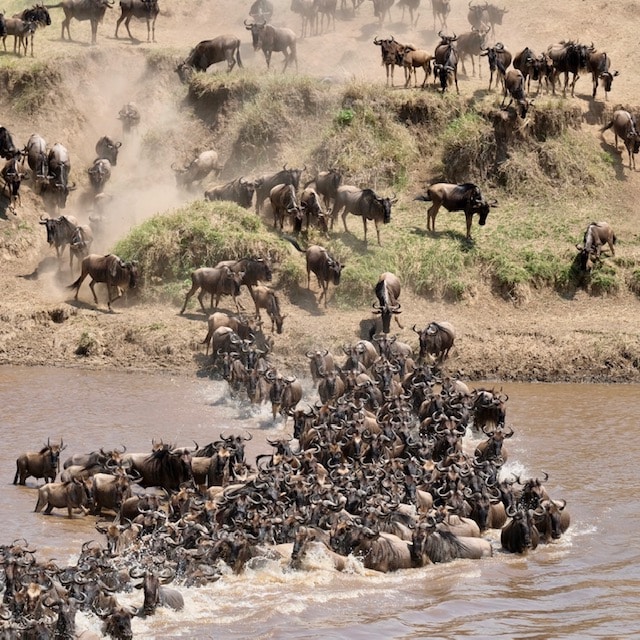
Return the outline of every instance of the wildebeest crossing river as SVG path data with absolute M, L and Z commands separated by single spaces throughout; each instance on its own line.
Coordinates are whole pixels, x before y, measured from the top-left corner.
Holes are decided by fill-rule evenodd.
M 314 571 L 285 571 L 275 562 L 266 561 L 201 588 L 181 588 L 186 606 L 180 613 L 160 608 L 153 617 L 133 620 L 134 637 L 247 638 L 533 638 L 638 637 L 640 633 L 640 547 L 637 543 L 640 507 L 636 497 L 640 482 L 636 469 L 640 448 L 633 435 L 640 409 L 640 395 L 633 385 L 503 385 L 509 396 L 507 422 L 516 432 L 509 442 L 509 468 L 526 477 L 548 473 L 552 498 L 566 500 L 573 519 L 569 531 L 558 541 L 521 556 L 502 553 L 496 537 L 494 558 L 450 563 L 377 575 L 354 561 L 350 572 L 337 573 L 321 565 Z M 62 437 L 69 448 L 62 455 L 124 445 L 131 451 L 148 451 L 152 437 L 183 446 L 215 440 L 221 432 L 254 434 L 245 454 L 250 462 L 269 449 L 264 440 L 282 434 L 282 423 L 273 424 L 267 407 L 255 414 L 226 397 L 225 383 L 150 375 L 57 369 L 0 367 L 3 443 L 0 456 L 6 486 L 0 497 L 0 544 L 24 537 L 38 550 L 37 559 L 54 558 L 59 566 L 76 559 L 82 541 L 103 539 L 94 529 L 95 516 L 67 520 L 65 511 L 55 510 L 52 516 L 33 513 L 36 500 L 33 477 L 26 487 L 11 487 L 17 454 Z M 98 635 L 99 620 L 81 613 L 77 618 L 78 630 Z M 139 591 L 121 596 L 123 601 L 140 607 L 143 596 Z

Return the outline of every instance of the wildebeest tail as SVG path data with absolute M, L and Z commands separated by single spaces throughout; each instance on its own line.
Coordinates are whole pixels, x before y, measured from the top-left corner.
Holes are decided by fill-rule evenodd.
M 603 132 L 607 130 L 613 126 L 614 125 L 614 121 L 612 119 L 607 125 L 603 126 L 600 130 L 600 132 Z
M 431 201 L 431 197 L 429 193 L 421 195 L 420 195 L 413 199 L 416 201 Z
M 77 280 L 72 283 L 72 284 L 67 286 L 67 288 L 71 290 L 79 288 L 82 280 L 82 276 L 83 275 L 79 276 Z
M 303 250 L 295 239 L 285 235 L 281 236 L 290 242 L 299 252 L 304 253 L 306 252 Z

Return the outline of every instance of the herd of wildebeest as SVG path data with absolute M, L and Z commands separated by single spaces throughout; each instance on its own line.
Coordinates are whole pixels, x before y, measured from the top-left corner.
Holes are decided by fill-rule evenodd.
M 188 593 L 165 585 L 199 586 L 221 579 L 227 569 L 239 573 L 257 557 L 281 563 L 285 570 L 305 570 L 318 555 L 337 570 L 354 569 L 354 559 L 369 569 L 385 572 L 456 560 L 485 558 L 497 552 L 522 553 L 560 538 L 570 524 L 565 500 L 551 498 L 545 486 L 548 476 L 523 478 L 505 472 L 506 440 L 515 434 L 507 422 L 507 396 L 496 389 L 474 388 L 447 372 L 446 362 L 455 340 L 455 328 L 443 320 L 412 328 L 418 336 L 418 350 L 390 335 L 392 320 L 401 327 L 400 280 L 386 271 L 373 286 L 375 321 L 367 339 L 343 345 L 340 356 L 323 349 L 307 352 L 318 401 L 300 409 L 304 391 L 298 378 L 280 373 L 269 358 L 274 338 L 264 333 L 260 310 L 265 309 L 271 321 L 271 333 L 282 333 L 284 319 L 276 293 L 266 284 L 272 280 L 272 267 L 266 258 L 253 256 L 195 270 L 181 312 L 195 293 L 207 318 L 206 350 L 234 397 L 257 404 L 270 403 L 274 420 L 293 421 L 292 435 L 268 440 L 271 450 L 247 461 L 244 442 L 252 435 L 221 435 L 205 446 L 181 447 L 153 440 L 150 452 L 99 449 L 67 458 L 59 475 L 62 441 L 18 456 L 14 484 L 45 479 L 34 495 L 35 512 L 65 509 L 69 518 L 92 514 L 104 541 L 84 543 L 74 564 L 38 560 L 25 539 L 0 546 L 3 599 L 0 609 L 0 638 L 75 638 L 75 612 L 88 611 L 103 619 L 102 633 L 112 638 L 132 638 L 131 617 L 152 615 L 159 605 L 181 610 Z M 433 55 L 391 38 L 376 38 L 391 86 L 394 66 L 404 67 L 406 88 L 418 66 L 425 70 L 424 88 L 432 67 L 442 92 L 457 84 L 457 62 L 487 56 L 491 77 L 517 105 L 515 117 L 524 118 L 533 100 L 527 98 L 531 77 L 554 91 L 559 74 L 572 75 L 571 92 L 582 68 L 593 72 L 593 98 L 600 80 L 609 92 L 614 75 L 607 54 L 574 42 L 564 42 L 537 56 L 527 47 L 513 57 L 500 42 L 489 48 L 486 39 L 507 12 L 487 3 L 469 6 L 470 33 L 445 36 L 449 0 L 432 0 L 435 30 L 439 18 L 441 40 Z M 306 259 L 307 287 L 314 273 L 326 308 L 330 283 L 338 286 L 343 263 L 320 245 L 301 246 L 300 232 L 312 224 L 328 237 L 339 214 L 346 232 L 348 213 L 362 218 L 366 243 L 368 221 L 373 222 L 380 245 L 380 225 L 390 221 L 395 196 L 383 197 L 369 189 L 343 183 L 343 176 L 336 168 L 320 172 L 299 183 L 304 170 L 285 167 L 251 180 L 243 176 L 204 191 L 207 200 L 231 201 L 273 219 L 273 228 L 295 234 L 282 236 Z M 69 286 L 76 294 L 87 276 L 96 303 L 95 283 L 107 283 L 109 308 L 125 288 L 135 287 L 139 276 L 136 263 L 90 253 L 92 238 L 101 223 L 100 204 L 121 144 L 106 136 L 97 141 L 95 163 L 87 170 L 98 213 L 88 226 L 61 212 L 71 191 L 69 152 L 59 143 L 50 146 L 36 133 L 21 148 L 0 128 L 0 154 L 8 161 L 2 171 L 5 196 L 13 210 L 18 206 L 20 181 L 26 178 L 51 215 L 40 220 L 60 260 L 66 245 L 80 264 L 80 276 Z M 429 202 L 427 229 L 433 232 L 438 208 L 465 212 L 467 240 L 475 213 L 483 226 L 496 199 L 487 199 L 476 184 L 435 183 L 416 199 Z M 245 23 L 269 65 L 272 52 L 279 51 L 279 32 L 288 31 L 284 67 L 297 62 L 295 33 L 269 25 L 273 8 L 267 0 L 256 0 Z M 241 67 L 239 40 L 225 36 L 199 43 L 177 69 L 183 80 L 219 61 Z M 335 25 L 336 0 L 293 0 L 291 9 L 302 16 L 302 37 Z M 578 248 L 583 269 L 589 270 L 606 244 L 614 254 L 615 233 L 606 222 L 590 223 Z M 216 151 L 207 150 L 184 167 L 173 166 L 179 187 L 189 188 L 223 169 Z M 63 38 L 71 18 L 91 20 L 94 43 L 99 22 L 94 15 L 113 4 L 104 0 L 64 0 Z M 633 115 L 618 109 L 608 125 L 627 146 L 631 167 L 640 142 Z M 155 39 L 155 19 L 159 12 L 156 0 L 120 0 L 127 33 L 131 16 L 147 19 L 148 39 Z M 32 47 L 35 25 L 22 34 L 3 16 L 0 28 L 15 34 L 18 51 Z M 132 103 L 122 108 L 123 138 L 140 120 L 139 110 Z M 231 295 L 238 314 L 207 312 L 204 302 L 210 296 L 212 312 L 223 295 Z M 123 606 L 117 595 L 136 587 L 143 590 L 140 607 Z M 245 314 L 237 295 L 244 284 L 255 303 L 255 314 Z M 372 0 L 381 26 L 389 15 L 393 0 Z M 415 24 L 421 0 L 397 0 Z M 341 12 L 360 11 L 363 0 L 342 1 Z

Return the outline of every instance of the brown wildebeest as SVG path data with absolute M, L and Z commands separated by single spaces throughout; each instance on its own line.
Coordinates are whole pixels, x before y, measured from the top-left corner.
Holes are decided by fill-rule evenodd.
M 403 328 L 398 318 L 398 314 L 401 313 L 401 306 L 398 300 L 401 290 L 401 284 L 399 279 L 392 272 L 385 272 L 380 275 L 375 288 L 375 293 L 379 304 L 373 303 L 374 313 L 381 315 L 383 333 L 389 333 L 392 316 L 400 328 Z
M 444 321 L 440 322 L 432 322 L 426 327 L 419 332 L 414 324 L 413 329 L 419 336 L 420 345 L 419 360 L 422 361 L 429 355 L 433 356 L 437 362 L 441 364 L 447 357 L 455 341 L 455 331 L 453 326 L 449 322 Z
M 185 301 L 180 313 L 184 313 L 189 299 L 200 289 L 198 297 L 202 310 L 206 313 L 203 302 L 204 296 L 208 293 L 215 297 L 215 308 L 219 305 L 220 299 L 222 295 L 231 295 L 236 306 L 236 310 L 240 313 L 240 307 L 237 299 L 244 276 L 245 271 L 234 272 L 227 266 L 222 266 L 213 268 L 205 267 L 197 269 L 191 274 L 192 286 L 188 293 L 186 294 Z
M 614 245 L 617 239 L 613 230 L 607 222 L 602 221 L 600 222 L 592 222 L 585 231 L 582 245 L 577 244 L 576 247 L 580 253 L 580 265 L 583 271 L 589 272 L 592 268 L 595 261 L 599 259 L 601 254 L 603 245 L 607 243 L 611 251 L 611 255 L 615 256 Z
M 277 329 L 277 333 L 282 333 L 282 329 L 283 321 L 287 314 L 281 314 L 279 302 L 278 298 L 273 290 L 263 285 L 259 285 L 253 288 L 252 295 L 255 305 L 257 318 L 260 319 L 260 309 L 265 308 L 272 322 L 272 332 Z
M 47 5 L 48 8 L 57 8 L 61 7 L 65 13 L 65 17 L 62 23 L 61 39 L 64 40 L 65 28 L 69 39 L 71 41 L 69 26 L 71 19 L 74 18 L 79 21 L 89 20 L 91 25 L 91 43 L 96 44 L 98 24 L 102 22 L 107 8 L 111 8 L 114 4 L 114 0 L 65 0 L 54 5 Z
M 68 511 L 68 517 L 73 518 L 73 508 L 81 509 L 86 513 L 85 506 L 89 501 L 87 489 L 84 480 L 80 478 L 75 478 L 67 482 L 54 482 L 48 483 L 38 489 L 38 497 L 34 512 L 40 512 L 44 508 L 44 513 L 49 515 L 53 508 L 66 508 Z
M 640 150 L 640 133 L 638 132 L 636 120 L 632 114 L 625 110 L 616 110 L 613 114 L 611 121 L 601 129 L 601 134 L 605 131 L 613 127 L 615 139 L 615 146 L 617 151 L 618 145 L 618 138 L 621 138 L 628 153 L 629 159 L 629 167 L 635 169 L 635 156 Z
M 90 254 L 82 260 L 80 277 L 67 288 L 77 290 L 74 297 L 77 301 L 80 286 L 87 276 L 91 276 L 90 286 L 96 306 L 98 302 L 94 287 L 96 283 L 106 283 L 108 295 L 108 307 L 111 311 L 111 303 L 122 296 L 124 286 L 132 289 L 137 286 L 138 276 L 137 262 L 128 262 L 124 261 L 114 254 L 108 254 L 103 256 L 96 254 Z M 116 296 L 112 297 L 112 288 L 116 289 Z
M 61 438 L 60 444 L 50 444 L 49 439 L 45 446 L 38 452 L 29 452 L 21 454 L 16 461 L 16 473 L 14 477 L 13 484 L 17 484 L 24 485 L 27 477 L 32 476 L 36 478 L 43 478 L 49 482 L 54 482 L 58 469 L 60 452 L 66 448 Z

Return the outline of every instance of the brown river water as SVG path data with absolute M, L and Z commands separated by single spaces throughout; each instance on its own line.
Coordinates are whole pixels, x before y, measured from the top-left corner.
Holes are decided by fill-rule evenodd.
M 638 470 L 640 447 L 633 435 L 640 419 L 640 392 L 634 385 L 507 384 L 502 387 L 509 396 L 506 422 L 516 430 L 508 445 L 507 469 L 528 477 L 550 476 L 546 485 L 553 499 L 565 499 L 573 522 L 563 538 L 521 557 L 500 552 L 498 535 L 493 536 L 496 553 L 492 559 L 464 561 L 383 575 L 363 570 L 355 559 L 351 572 L 337 573 L 322 567 L 308 572 L 287 571 L 275 563 L 225 577 L 205 588 L 182 589 L 186 605 L 181 613 L 160 609 L 154 617 L 133 621 L 134 638 L 324 638 L 328 639 L 579 638 L 640 638 L 640 474 Z M 283 433 L 282 423 L 273 424 L 266 407 L 254 411 L 228 398 L 225 383 L 158 375 L 84 371 L 71 369 L 0 367 L 1 429 L 0 465 L 5 488 L 0 494 L 0 545 L 22 536 L 38 549 L 37 558 L 54 558 L 59 565 L 74 561 L 83 541 L 100 538 L 92 516 L 68 519 L 62 510 L 49 517 L 33 512 L 37 496 L 33 478 L 26 487 L 12 487 L 16 458 L 22 451 L 39 449 L 45 441 L 63 438 L 67 447 L 62 456 L 125 444 L 129 451 L 149 451 L 152 437 L 182 446 L 213 441 L 222 433 L 252 432 L 246 456 L 250 462 L 268 449 L 263 439 Z M 76 623 L 85 638 L 100 637 L 97 618 L 80 613 Z M 122 596 L 121 601 L 139 606 L 143 596 L 138 592 Z

